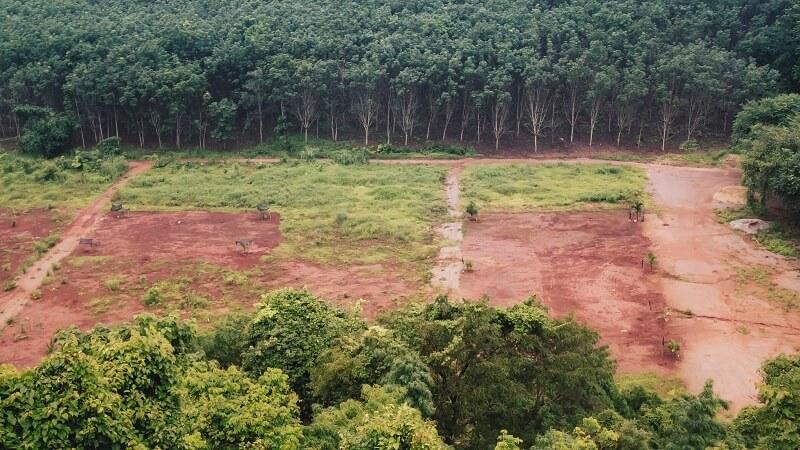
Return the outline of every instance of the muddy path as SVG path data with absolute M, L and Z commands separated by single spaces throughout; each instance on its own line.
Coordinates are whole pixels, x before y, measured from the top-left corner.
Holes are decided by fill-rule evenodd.
M 671 312 L 667 314 L 666 339 L 678 340 L 682 346 L 677 366 L 678 374 L 692 391 L 700 391 L 706 380 L 714 380 L 714 390 L 723 398 L 730 401 L 734 411 L 757 401 L 756 384 L 759 380 L 758 370 L 764 361 L 781 353 L 794 353 L 800 348 L 800 319 L 797 313 L 787 311 L 768 300 L 770 280 L 753 280 L 741 275 L 751 270 L 778 279 L 788 278 L 798 270 L 795 263 L 756 247 L 748 238 L 717 222 L 714 210 L 717 205 L 713 196 L 727 187 L 741 184 L 741 173 L 736 170 L 699 171 L 676 167 L 652 166 L 647 168 L 650 190 L 660 210 L 658 215 L 650 215 L 645 223 L 644 234 L 651 239 L 661 273 L 661 289 Z
M 149 162 L 137 161 L 130 163 L 128 171 L 88 206 L 80 211 L 77 216 L 61 235 L 61 240 L 28 269 L 26 273 L 18 279 L 14 290 L 0 296 L 0 331 L 4 328 L 11 320 L 19 314 L 30 299 L 33 292 L 40 288 L 44 279 L 53 266 L 61 261 L 73 252 L 79 244 L 80 238 L 91 238 L 98 224 L 105 216 L 106 208 L 116 192 L 127 184 L 130 179 L 150 169 L 153 164 Z
M 452 294 L 458 291 L 461 273 L 463 266 L 462 246 L 463 238 L 463 218 L 459 209 L 460 195 L 460 187 L 459 178 L 462 169 L 462 165 L 456 165 L 449 170 L 445 183 L 445 191 L 449 221 L 436 228 L 437 233 L 447 244 L 440 249 L 435 266 L 432 270 L 431 285 L 445 293 Z

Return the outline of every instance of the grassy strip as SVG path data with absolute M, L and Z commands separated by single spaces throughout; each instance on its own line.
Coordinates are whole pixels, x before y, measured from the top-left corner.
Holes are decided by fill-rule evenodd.
M 800 258 L 800 227 L 781 221 L 776 218 L 766 218 L 772 220 L 772 226 L 768 229 L 760 232 L 752 236 L 752 239 L 768 251 L 790 258 Z M 722 223 L 727 223 L 734 220 L 749 218 L 757 218 L 765 216 L 746 205 L 745 207 L 733 210 L 718 210 L 717 213 L 718 220 Z
M 237 150 L 181 149 L 160 149 L 157 154 L 168 154 L 179 159 L 211 159 L 254 158 L 265 157 L 309 160 L 314 159 L 335 159 L 345 157 L 349 153 L 365 153 L 371 159 L 458 159 L 477 155 L 473 148 L 439 143 L 421 146 L 417 148 L 380 144 L 375 144 L 367 146 L 353 141 L 338 141 L 309 137 L 307 143 L 301 135 L 288 136 L 288 145 L 277 140 L 273 140 L 245 149 Z M 124 148 L 123 154 L 130 159 L 142 159 L 154 155 L 154 150 L 131 147 Z
M 734 150 L 727 148 L 720 149 L 697 150 L 673 153 L 668 153 L 646 152 L 639 153 L 624 151 L 609 153 L 602 153 L 592 156 L 592 158 L 603 160 L 650 163 L 678 166 L 697 167 L 721 167 L 734 165 L 738 165 L 738 162 L 733 162 L 726 158 L 729 155 L 734 155 L 738 154 Z
M 682 380 L 676 377 L 672 377 L 650 372 L 645 373 L 629 374 L 620 374 L 615 377 L 620 390 L 628 390 L 638 386 L 657 393 L 661 397 L 665 399 L 670 399 L 687 392 L 686 388 Z
M 562 210 L 580 209 L 588 206 L 604 208 L 618 206 L 645 197 L 646 175 L 640 168 L 620 167 L 608 165 L 584 165 L 560 163 L 544 165 L 510 165 L 504 164 L 467 167 L 462 174 L 461 183 L 463 202 L 474 201 L 480 210 L 491 211 Z
M 71 208 L 79 208 L 84 206 L 110 186 L 127 168 L 127 164 L 123 158 L 116 158 L 100 163 L 95 169 L 81 168 L 74 169 L 68 168 L 73 163 L 66 160 L 52 161 L 9 154 L 0 154 L 0 205 L 5 208 L 18 209 L 66 207 Z
M 780 286 L 772 281 L 772 273 L 763 267 L 752 266 L 754 267 L 740 267 L 736 269 L 737 277 L 738 289 L 740 293 L 757 295 L 764 294 L 768 300 L 781 306 L 787 311 L 800 308 L 800 295 L 795 291 Z M 752 293 L 746 290 L 752 285 L 756 286 L 759 292 Z
M 117 195 L 126 205 L 139 209 L 195 209 L 252 210 L 259 202 L 267 201 L 281 216 L 281 230 L 285 239 L 276 250 L 276 255 L 297 256 L 324 263 L 371 263 L 387 261 L 406 263 L 430 260 L 435 253 L 432 226 L 445 212 L 442 184 L 445 176 L 445 168 L 421 165 L 407 166 L 364 165 L 344 166 L 325 162 L 274 164 L 248 164 L 232 162 L 198 163 L 173 163 L 154 169 L 133 180 Z

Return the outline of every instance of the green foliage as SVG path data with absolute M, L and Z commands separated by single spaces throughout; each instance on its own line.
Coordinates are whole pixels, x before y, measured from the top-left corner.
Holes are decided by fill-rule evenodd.
M 270 368 L 279 368 L 287 374 L 291 386 L 300 397 L 300 405 L 305 417 L 310 413 L 312 396 L 310 381 L 311 371 L 322 353 L 339 339 L 363 327 L 362 323 L 356 318 L 349 317 L 342 311 L 329 306 L 306 291 L 287 289 L 281 289 L 263 296 L 253 320 L 247 329 L 245 340 L 247 348 L 242 357 L 242 366 L 252 377 L 257 377 Z
M 317 412 L 314 422 L 305 429 L 303 447 L 321 450 L 391 450 L 396 449 L 419 450 L 445 450 L 449 448 L 439 436 L 433 422 L 425 420 L 418 411 L 404 404 L 402 400 L 405 396 L 402 388 L 374 387 L 364 385 L 362 393 L 362 401 L 348 400 L 335 407 L 328 408 Z
M 747 103 L 737 115 L 733 127 L 732 140 L 734 144 L 738 144 L 741 140 L 752 139 L 752 134 L 758 126 L 771 126 L 784 127 L 789 125 L 795 116 L 800 115 L 800 94 L 784 94 Z
M 432 397 L 433 382 L 427 366 L 421 361 L 419 355 L 393 336 L 391 331 L 380 327 L 371 327 L 359 337 L 346 337 L 340 340 L 338 344 L 329 348 L 321 354 L 311 371 L 311 386 L 315 397 L 325 406 L 334 405 L 348 399 L 358 398 L 363 385 L 399 386 L 404 389 L 404 401 L 428 417 L 432 415 L 435 409 Z
M 247 313 L 236 312 L 227 315 L 222 319 L 212 331 L 205 335 L 200 336 L 200 344 L 207 358 L 217 361 L 221 367 L 226 368 L 232 366 L 241 366 L 241 361 L 242 355 L 246 349 L 247 326 L 252 321 L 252 315 Z
M 163 301 L 163 297 L 160 291 L 157 287 L 152 287 L 147 290 L 143 296 L 142 301 L 145 305 L 149 306 L 160 305 Z
M 748 447 L 781 450 L 800 448 L 800 357 L 782 355 L 765 363 L 762 368 L 763 381 L 759 386 L 759 395 L 763 405 L 746 408 L 739 414 L 734 423 L 735 427 L 743 436 Z
M 461 180 L 462 193 L 465 200 L 479 202 L 485 210 L 493 211 L 504 210 L 520 211 L 534 209 L 570 209 L 581 208 L 587 203 L 597 203 L 615 206 L 642 197 L 645 191 L 646 177 L 641 169 L 628 167 L 588 165 L 553 164 L 535 165 L 497 165 L 470 166 L 464 170 Z
M 249 379 L 244 373 L 233 367 L 223 370 L 210 363 L 195 363 L 186 371 L 181 380 L 180 399 L 182 406 L 181 411 L 191 431 L 183 438 L 187 448 L 231 450 L 244 448 L 259 449 L 298 449 L 302 435 L 302 428 L 298 419 L 297 397 L 290 389 L 285 375 L 277 369 L 269 369 L 255 380 Z
M 605 411 L 597 417 L 586 417 L 569 433 L 551 430 L 537 439 L 531 450 L 647 450 L 651 448 L 648 444 L 650 435 L 636 426 L 634 422 L 625 419 L 613 411 Z
M 109 159 L 98 159 L 86 155 L 94 152 L 76 152 L 73 157 L 60 157 L 52 161 L 9 154 L 0 154 L 0 203 L 3 207 L 18 208 L 41 208 L 67 206 L 72 207 L 83 207 L 127 170 L 127 162 L 121 157 Z M 92 164 L 87 164 L 87 159 L 92 159 Z
M 532 299 L 507 310 L 498 310 L 481 303 L 453 304 L 443 297 L 430 305 L 403 310 L 384 319 L 388 326 L 419 352 L 431 371 L 435 385 L 434 393 L 435 417 L 441 434 L 450 442 L 457 442 L 463 448 L 487 448 L 493 445 L 502 428 L 532 443 L 534 436 L 552 427 L 569 424 L 587 415 L 611 406 L 615 390 L 613 382 L 613 363 L 609 360 L 607 350 L 597 346 L 597 334 L 569 319 L 549 319 L 545 308 Z
M 24 104 L 56 105 L 75 116 L 85 140 L 99 140 L 118 127 L 126 140 L 146 147 L 173 137 L 176 148 L 190 142 L 205 149 L 207 135 L 225 145 L 237 138 L 263 142 L 265 126 L 292 116 L 294 129 L 306 136 L 314 125 L 334 139 L 357 135 L 389 131 L 389 141 L 424 142 L 439 140 L 502 141 L 514 127 L 529 140 L 581 142 L 601 139 L 621 144 L 671 139 L 681 126 L 689 137 L 727 133 L 727 116 L 747 100 L 769 95 L 779 80 L 784 88 L 796 90 L 800 82 L 797 53 L 800 7 L 790 0 L 673 3 L 660 0 L 567 1 L 529 2 L 510 0 L 480 4 L 448 0 L 396 5 L 374 0 L 343 4 L 334 0 L 258 2 L 220 1 L 174 0 L 167 2 L 4 0 L 0 6 L 0 58 L 3 123 L 14 124 L 14 111 Z
M 728 430 L 725 425 L 715 418 L 721 409 L 727 408 L 727 403 L 715 396 L 711 385 L 709 381 L 700 395 L 696 396 L 685 394 L 668 401 L 652 403 L 643 405 L 639 411 L 640 416 L 637 421 L 640 427 L 652 434 L 650 444 L 652 448 L 677 449 L 704 449 L 726 439 Z
M 30 106 L 16 108 L 15 113 L 25 122 L 25 130 L 19 141 L 19 147 L 22 152 L 33 155 L 52 158 L 65 152 L 75 126 L 74 120 L 68 115 L 51 110 Z
M 683 151 L 691 152 L 699 150 L 700 146 L 700 144 L 694 139 L 690 139 L 680 144 L 679 148 L 682 152 Z
M 108 158 L 118 156 L 121 154 L 121 139 L 118 137 L 109 137 L 99 142 L 96 147 L 97 151 L 104 157 Z
M 276 256 L 290 255 L 325 263 L 373 263 L 390 259 L 395 263 L 407 263 L 410 270 L 417 270 L 420 263 L 430 263 L 438 248 L 432 243 L 433 225 L 446 210 L 441 185 L 445 171 L 441 167 L 368 165 L 355 167 L 324 162 L 307 164 L 301 163 L 258 165 L 229 163 L 175 164 L 146 172 L 132 180 L 118 195 L 119 200 L 129 206 L 145 209 L 172 208 L 200 208 L 251 209 L 261 202 L 267 202 L 272 210 L 281 216 L 280 226 L 284 239 L 275 252 Z M 336 220 L 340 213 L 346 214 L 346 221 Z
M 473 218 L 477 217 L 478 211 L 478 210 L 477 206 L 475 202 L 471 200 L 465 209 L 465 213 L 469 216 L 467 217 Z
M 765 207 L 771 199 L 777 199 L 792 214 L 800 218 L 800 115 L 795 115 L 787 127 L 760 125 L 755 125 L 751 131 L 748 138 L 741 141 L 738 147 L 743 150 L 745 157 L 742 166 L 744 174 L 744 185 L 748 187 L 751 200 L 757 199 L 761 208 Z

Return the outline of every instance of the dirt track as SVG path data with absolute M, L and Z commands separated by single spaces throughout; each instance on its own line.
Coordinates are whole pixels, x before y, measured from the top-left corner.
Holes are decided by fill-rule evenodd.
M 16 289 L 0 297 L 0 331 L 6 326 L 9 320 L 17 316 L 29 300 L 32 293 L 40 287 L 48 271 L 72 252 L 79 244 L 80 237 L 89 237 L 104 214 L 104 210 L 115 193 L 126 184 L 133 177 L 148 170 L 152 164 L 148 162 L 131 162 L 127 172 L 93 202 L 81 211 L 69 227 L 62 233 L 60 242 L 53 247 L 39 260 L 30 267 L 25 275 L 18 280 Z
M 646 222 L 645 234 L 652 240 L 661 268 L 665 273 L 661 280 L 662 289 L 668 305 L 675 311 L 668 326 L 670 335 L 679 336 L 683 345 L 678 372 L 692 391 L 699 391 L 707 379 L 713 379 L 715 391 L 723 398 L 731 401 L 734 410 L 757 401 L 755 384 L 759 381 L 758 370 L 763 361 L 782 352 L 793 353 L 800 349 L 800 319 L 797 313 L 787 311 L 767 301 L 767 293 L 738 275 L 739 271 L 757 268 L 784 278 L 797 270 L 795 265 L 769 252 L 755 248 L 752 242 L 714 219 L 714 194 L 728 186 L 740 184 L 739 171 L 725 170 L 699 172 L 680 168 L 654 166 L 648 168 L 651 192 L 662 213 Z

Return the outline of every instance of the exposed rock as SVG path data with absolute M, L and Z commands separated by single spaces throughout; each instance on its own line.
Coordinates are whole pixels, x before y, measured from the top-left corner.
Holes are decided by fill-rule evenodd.
M 764 221 L 760 219 L 740 219 L 729 222 L 729 226 L 735 230 L 741 231 L 750 234 L 755 234 L 768 229 L 772 226 L 771 222 Z

